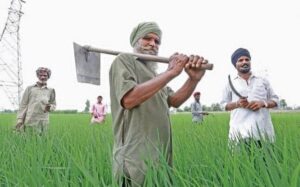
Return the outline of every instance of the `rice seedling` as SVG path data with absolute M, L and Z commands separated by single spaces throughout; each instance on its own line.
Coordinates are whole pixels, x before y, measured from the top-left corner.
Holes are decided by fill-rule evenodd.
M 221 113 L 207 116 L 201 125 L 192 124 L 190 114 L 179 113 L 171 116 L 172 124 L 174 160 L 172 168 L 167 165 L 162 156 L 159 168 L 148 162 L 149 170 L 146 175 L 145 186 L 257 186 L 300 186 L 300 117 L 299 113 L 272 113 L 276 134 L 276 141 L 274 145 L 263 143 L 263 149 L 253 146 L 250 153 L 244 147 L 240 147 L 239 151 L 232 151 L 228 145 L 228 128 L 229 117 L 228 113 Z M 111 117 L 109 116 L 104 125 L 89 125 L 89 114 L 51 114 L 50 119 L 50 125 L 48 133 L 42 136 L 14 133 L 12 128 L 16 121 L 15 114 L 0 114 L 0 186 L 117 186 L 116 182 L 112 177 L 112 149 L 113 141 L 112 134 Z

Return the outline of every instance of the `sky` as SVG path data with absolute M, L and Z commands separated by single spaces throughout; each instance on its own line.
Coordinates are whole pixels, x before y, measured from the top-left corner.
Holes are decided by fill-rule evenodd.
M 239 47 L 247 48 L 250 52 L 252 57 L 252 69 L 254 73 L 267 77 L 270 81 L 274 90 L 281 99 L 285 99 L 288 105 L 294 107 L 300 105 L 300 91 L 298 87 L 300 63 L 298 57 L 300 46 L 300 4 L 295 0 L 228 0 L 224 1 L 218 0 L 154 0 L 150 1 L 138 0 L 125 1 L 119 0 L 78 0 L 74 1 L 68 0 L 27 0 L 22 9 L 24 13 L 21 19 L 20 33 L 24 88 L 36 82 L 35 70 L 41 66 L 49 67 L 52 71 L 52 75 L 48 82 L 48 86 L 56 89 L 57 109 L 75 109 L 82 111 L 85 107 L 86 99 L 95 102 L 98 95 L 102 95 L 105 103 L 109 106 L 109 69 L 112 62 L 115 57 L 110 55 L 101 55 L 101 85 L 99 86 L 77 82 L 73 46 L 73 42 L 83 45 L 91 45 L 95 47 L 127 52 L 133 52 L 129 42 L 129 37 L 132 30 L 138 23 L 146 21 L 155 21 L 163 31 L 159 55 L 165 57 L 169 57 L 175 52 L 187 54 L 197 54 L 203 56 L 214 64 L 214 69 L 207 72 L 197 86 L 196 90 L 202 92 L 201 99 L 202 104 L 207 105 L 220 102 L 223 88 L 227 81 L 227 74 L 236 75 L 236 71 L 231 62 L 231 54 Z M 0 28 L 2 32 L 6 19 L 10 0 L 0 0 Z M 188 78 L 184 72 L 168 84 L 175 92 Z M 9 108 L 10 104 L 0 89 L 0 108 Z M 189 106 L 193 100 L 192 96 L 180 107 Z M 166 70 L 167 64 L 160 64 L 159 69 L 160 73 Z

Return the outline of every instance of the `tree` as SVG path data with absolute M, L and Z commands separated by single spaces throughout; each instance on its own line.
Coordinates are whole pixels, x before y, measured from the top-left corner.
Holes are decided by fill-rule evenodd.
M 191 107 L 187 106 L 185 106 L 183 110 L 185 111 L 183 112 L 191 112 Z
M 84 112 L 89 112 L 90 106 L 90 101 L 88 99 L 85 103 L 85 107 Z
M 286 99 L 281 99 L 279 102 L 279 106 L 280 104 L 279 108 L 286 109 L 287 108 L 287 104 L 285 100 Z
M 293 109 L 296 110 L 300 110 L 300 106 L 297 106 Z
M 211 107 L 204 105 L 202 105 L 203 112 L 204 111 L 211 111 Z
M 177 108 L 177 112 L 182 112 L 184 111 L 180 108 Z
M 221 111 L 222 110 L 220 104 L 218 103 L 213 103 L 211 106 L 212 111 Z

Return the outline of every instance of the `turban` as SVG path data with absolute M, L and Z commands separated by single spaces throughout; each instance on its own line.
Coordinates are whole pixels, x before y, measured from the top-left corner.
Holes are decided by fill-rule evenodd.
M 234 66 L 236 66 L 237 61 L 241 56 L 245 56 L 249 58 L 251 61 L 251 57 L 250 54 L 248 50 L 243 48 L 240 48 L 238 49 L 233 53 L 231 57 L 231 61 Z
M 48 78 L 50 78 L 51 74 L 51 70 L 49 68 L 43 67 L 39 67 L 36 71 L 36 75 L 39 76 L 39 73 L 43 71 L 46 72 L 47 72 Z
M 199 93 L 201 92 L 195 92 L 193 95 L 194 97 L 201 94 Z
M 130 43 L 133 48 L 135 44 L 140 38 L 142 38 L 143 37 L 149 33 L 154 33 L 159 36 L 160 40 L 161 38 L 162 33 L 158 25 L 154 22 L 142 22 L 135 27 L 131 33 L 130 38 Z

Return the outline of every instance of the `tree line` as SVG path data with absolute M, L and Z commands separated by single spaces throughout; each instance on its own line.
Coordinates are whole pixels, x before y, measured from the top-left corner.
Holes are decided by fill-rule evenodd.
M 288 105 L 285 99 L 280 99 L 279 104 L 279 106 L 273 110 L 300 110 L 300 106 L 293 107 L 289 106 Z M 222 106 L 218 103 L 213 103 L 209 106 L 205 105 L 202 105 L 202 110 L 205 111 L 223 111 Z M 183 109 L 179 108 L 178 107 L 177 112 L 191 112 L 191 107 L 189 106 L 185 106 Z
M 88 113 L 90 108 L 91 104 L 89 100 L 86 100 L 84 109 L 81 111 L 79 111 L 75 109 L 57 110 L 51 113 L 67 113 L 65 114 L 74 113 Z M 281 99 L 279 102 L 279 107 L 276 109 L 281 110 L 300 110 L 300 106 L 293 107 L 289 106 L 288 105 L 285 99 Z M 202 110 L 205 111 L 221 111 L 223 110 L 221 105 L 218 103 L 213 103 L 209 106 L 205 105 L 202 105 Z M 190 106 L 186 106 L 182 109 L 183 108 L 179 108 L 175 111 L 180 112 L 191 112 L 191 108 Z M 18 110 L 2 109 L 4 110 L 0 111 L 2 113 L 16 113 L 17 111 Z

